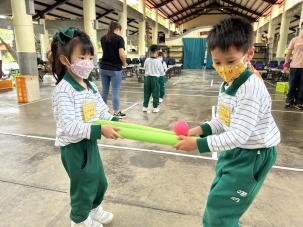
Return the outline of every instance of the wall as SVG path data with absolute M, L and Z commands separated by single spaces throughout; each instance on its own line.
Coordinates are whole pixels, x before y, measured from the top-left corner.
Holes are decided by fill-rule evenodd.
M 229 16 L 230 15 L 225 15 L 219 14 L 217 15 L 203 15 L 190 21 L 183 24 L 183 29 L 190 29 L 194 27 L 202 26 L 206 26 L 213 25 L 217 23 L 221 20 Z
M 208 31 L 213 27 L 211 26 L 201 26 L 203 27 L 198 27 L 190 30 L 178 36 L 167 39 L 166 40 L 165 44 L 168 46 L 176 46 L 183 45 L 182 38 L 204 38 L 208 37 L 206 35 L 202 36 L 201 37 L 200 32 L 204 32 Z

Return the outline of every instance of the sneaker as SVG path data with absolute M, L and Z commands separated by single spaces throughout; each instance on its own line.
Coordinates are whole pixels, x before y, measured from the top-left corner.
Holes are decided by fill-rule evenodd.
M 79 223 L 78 224 L 73 222 L 72 220 L 71 222 L 71 227 L 103 227 L 103 225 L 97 221 L 93 220 L 90 216 L 83 222 Z
M 119 118 L 122 118 L 126 116 L 126 114 L 125 114 L 120 111 L 116 113 L 114 113 L 114 117 L 115 116 Z
M 153 108 L 153 113 L 158 113 L 160 110 L 158 106 L 157 108 Z
M 92 219 L 93 220 L 103 224 L 108 224 L 112 222 L 114 215 L 111 213 L 106 211 L 100 206 L 95 209 L 91 210 L 90 215 L 90 216 Z
M 295 109 L 299 110 L 303 110 L 303 104 L 298 104 L 294 106 L 295 108 Z
M 295 104 L 293 103 L 285 103 L 285 106 L 283 106 L 287 109 L 290 109 L 295 107 Z
M 148 110 L 148 108 L 147 107 L 143 107 L 142 111 L 145 112 L 149 111 Z
M 159 102 L 162 103 L 163 102 L 163 98 L 159 98 Z

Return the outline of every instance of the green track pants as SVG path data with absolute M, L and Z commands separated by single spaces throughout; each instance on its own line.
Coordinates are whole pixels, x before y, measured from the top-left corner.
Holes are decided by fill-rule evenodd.
M 153 98 L 153 107 L 156 108 L 159 106 L 159 78 L 154 76 L 145 76 L 144 79 L 144 101 L 143 105 L 144 107 L 148 107 L 148 106 L 151 94 Z
M 159 79 L 159 83 L 160 97 L 161 98 L 163 99 L 165 95 L 165 91 L 166 77 L 164 76 L 160 76 Z
M 90 211 L 100 205 L 103 200 L 108 185 L 102 162 L 100 158 L 99 151 L 96 140 L 89 140 L 85 139 L 75 144 L 70 144 L 61 148 L 61 158 L 65 169 L 70 179 L 70 188 L 71 210 L 70 216 L 71 220 L 77 223 L 83 222 L 88 216 Z
M 229 151 L 225 151 L 220 154 L 216 167 L 216 175 L 211 187 L 209 194 L 203 219 L 203 227 L 239 227 L 239 219 L 252 203 L 260 189 L 269 171 L 275 162 L 276 158 L 276 151 L 274 147 L 271 148 L 251 150 L 237 148 Z

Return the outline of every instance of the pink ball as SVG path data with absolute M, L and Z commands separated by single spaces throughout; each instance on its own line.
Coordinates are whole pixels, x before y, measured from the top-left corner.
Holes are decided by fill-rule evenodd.
M 185 120 L 181 120 L 174 123 L 174 125 L 173 129 L 174 129 L 175 134 L 179 136 L 181 135 L 186 136 L 188 135 L 189 127 L 188 123 Z

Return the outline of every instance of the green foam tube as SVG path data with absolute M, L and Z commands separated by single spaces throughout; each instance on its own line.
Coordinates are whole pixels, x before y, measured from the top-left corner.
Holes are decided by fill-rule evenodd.
M 146 131 L 135 129 L 130 128 L 116 127 L 119 128 L 119 132 L 118 132 L 123 138 L 140 141 L 153 143 L 165 145 L 174 145 L 178 143 L 179 141 L 177 136 L 175 135 L 161 132 L 153 131 L 144 130 Z
M 114 121 L 102 120 L 98 120 L 93 124 L 110 125 L 111 125 L 118 128 L 126 128 L 131 129 L 142 130 L 145 132 L 157 132 L 167 134 L 174 135 L 176 134 L 172 131 L 166 130 L 150 127 L 145 126 L 137 124 L 121 122 Z

